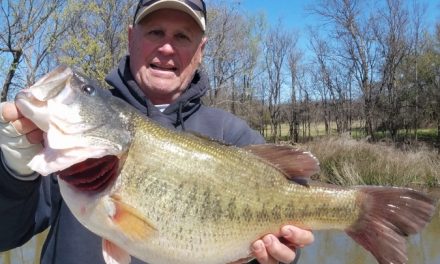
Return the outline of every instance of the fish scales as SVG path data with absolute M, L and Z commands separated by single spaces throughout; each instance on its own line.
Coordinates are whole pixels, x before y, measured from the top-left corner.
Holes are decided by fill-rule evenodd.
M 145 214 L 159 230 L 158 234 L 166 235 L 157 246 L 169 248 L 187 250 L 187 254 L 194 254 L 194 249 L 203 252 L 210 252 L 215 249 L 226 247 L 225 241 L 230 244 L 230 249 L 241 249 L 241 255 L 250 253 L 248 246 L 237 246 L 246 238 L 250 242 L 267 233 L 277 232 L 281 224 L 294 224 L 314 229 L 325 228 L 344 228 L 355 222 L 358 216 L 354 212 L 359 211 L 354 199 L 355 191 L 351 190 L 334 194 L 334 190 L 321 187 L 305 187 L 289 182 L 280 171 L 262 162 L 256 157 L 244 151 L 232 151 L 230 147 L 213 144 L 204 139 L 190 140 L 183 134 L 169 133 L 169 130 L 158 127 L 153 123 L 135 122 L 148 126 L 137 130 L 135 136 L 120 176 L 122 180 L 121 195 L 132 197 L 127 202 L 137 208 L 144 208 Z M 175 152 L 173 163 L 168 162 L 165 157 Z M 188 249 L 188 240 L 192 246 Z M 243 164 L 249 165 L 243 169 Z M 191 234 L 189 237 L 183 234 Z
M 380 264 L 407 263 L 406 235 L 419 232 L 430 220 L 435 210 L 435 201 L 421 192 L 404 188 L 374 186 L 342 187 L 305 184 L 306 179 L 319 171 L 318 161 L 310 154 L 293 147 L 267 144 L 247 147 L 243 149 L 225 145 L 199 136 L 169 130 L 154 123 L 125 102 L 100 89 L 82 75 L 62 66 L 45 76 L 33 86 L 18 93 L 15 102 L 21 113 L 46 133 L 44 148 L 27 166 L 43 175 L 57 172 L 61 194 L 68 207 L 81 224 L 103 238 L 103 255 L 106 263 L 128 264 L 131 255 L 151 264 L 179 263 L 186 264 L 208 263 L 221 264 L 248 257 L 251 243 L 267 233 L 277 233 L 282 225 L 291 224 L 310 229 L 341 229 L 371 253 Z M 99 172 L 113 177 L 98 189 L 90 189 L 87 184 L 71 184 L 67 180 L 90 178 L 89 174 L 95 167 L 103 170 Z

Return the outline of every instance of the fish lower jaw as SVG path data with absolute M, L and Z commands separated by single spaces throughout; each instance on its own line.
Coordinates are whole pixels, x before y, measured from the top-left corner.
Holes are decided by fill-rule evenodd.
M 59 178 L 58 181 L 60 187 L 60 191 L 62 195 L 65 202 L 74 215 L 81 222 L 86 222 L 85 218 L 86 219 L 90 219 L 92 214 L 96 214 L 97 211 L 94 211 L 98 208 L 102 198 L 107 195 L 104 193 L 88 193 L 79 191 L 68 183 L 63 180 Z

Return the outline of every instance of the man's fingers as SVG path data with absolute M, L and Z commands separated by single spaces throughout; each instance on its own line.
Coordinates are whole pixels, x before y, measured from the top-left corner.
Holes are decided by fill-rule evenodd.
M 307 230 L 301 229 L 297 227 L 288 225 L 287 226 L 283 226 L 281 230 L 281 235 L 286 241 L 288 245 L 292 245 L 296 247 L 303 247 L 310 244 L 314 242 L 314 236 L 312 232 Z
M 292 263 L 296 256 L 295 248 L 302 247 L 313 243 L 314 239 L 313 233 L 310 231 L 287 225 L 281 228 L 280 233 L 267 235 L 253 243 L 252 247 L 253 253 L 258 262 L 262 264 Z M 281 242 L 277 236 L 280 236 Z
M 22 135 L 27 134 L 30 132 L 35 130 L 38 129 L 37 126 L 28 119 L 26 118 L 20 118 L 12 122 L 12 124 L 18 133 Z
M 35 144 L 43 142 L 44 137 L 43 136 L 43 131 L 39 129 L 37 129 L 32 131 L 27 134 L 26 135 L 27 139 L 31 144 Z
M 13 134 L 22 135 L 26 135 L 29 142 L 33 144 L 41 142 L 43 138 L 42 139 L 43 132 L 32 122 L 28 119 L 23 117 L 16 107 L 14 103 L 10 102 L 4 102 L 0 104 L 0 122 L 6 123 L 10 122 L 14 129 Z
M 278 238 L 273 235 L 270 234 L 263 237 L 263 241 L 265 245 L 266 249 L 266 250 L 271 257 L 272 259 L 276 260 L 276 263 L 280 262 L 285 263 L 290 263 L 295 258 L 295 254 L 294 250 L 283 244 L 278 240 Z
M 281 243 L 278 238 L 271 234 L 268 234 L 261 239 L 255 242 L 252 247 L 254 255 L 260 264 L 269 264 L 288 263 L 292 262 L 295 258 L 296 255 L 294 251 L 287 246 Z
M 14 103 L 10 102 L 3 102 L 5 103 L 1 103 L 0 111 L 0 118 L 3 119 L 3 122 L 7 122 L 16 120 L 22 117 L 21 113 L 19 112 Z
M 253 254 L 260 264 L 269 264 L 276 263 L 276 261 L 275 261 L 271 258 L 266 250 L 264 242 L 262 240 L 258 240 L 253 243 L 252 248 Z

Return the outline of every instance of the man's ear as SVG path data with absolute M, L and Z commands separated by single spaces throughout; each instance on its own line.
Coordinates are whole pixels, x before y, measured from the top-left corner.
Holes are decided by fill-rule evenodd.
M 202 53 L 203 53 L 208 40 L 208 38 L 204 36 L 202 39 L 201 45 L 201 49 Z
M 132 39 L 133 35 L 133 29 L 134 31 L 133 25 L 129 25 L 128 28 L 128 52 L 130 55 L 131 51 L 130 53 L 131 49 L 131 43 L 133 43 Z
M 201 63 L 204 55 L 204 50 L 207 43 L 208 39 L 207 37 L 203 37 L 200 45 L 201 55 L 199 59 L 200 60 L 199 63 Z

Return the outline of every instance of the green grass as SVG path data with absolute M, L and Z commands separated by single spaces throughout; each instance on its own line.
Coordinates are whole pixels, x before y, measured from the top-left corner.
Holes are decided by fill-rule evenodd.
M 325 131 L 325 126 L 324 122 L 320 122 L 316 123 L 311 123 L 310 131 L 310 137 L 316 137 L 325 136 L 327 135 Z M 365 133 L 361 125 L 360 121 L 354 121 L 352 125 L 352 135 L 356 137 L 364 137 Z M 285 124 L 281 124 L 281 138 L 287 140 L 289 136 L 289 125 L 284 123 Z M 337 135 L 337 129 L 336 124 L 335 122 L 331 122 L 329 126 L 330 135 Z M 304 131 L 302 125 L 300 128 L 300 137 L 302 137 Z M 270 135 L 270 125 L 266 125 L 266 130 Z M 306 136 L 309 136 L 308 133 L 308 129 L 306 132 Z
M 436 142 L 437 138 L 437 129 L 433 128 L 422 128 L 417 130 L 417 137 L 418 141 L 426 142 L 428 143 L 432 143 Z M 406 131 L 404 130 L 399 130 L 397 134 L 397 141 L 412 140 L 416 139 L 415 138 L 415 131 L 413 130 Z M 376 131 L 375 136 L 378 140 L 381 140 L 387 138 L 391 138 L 391 135 L 387 132 L 377 132 Z
M 324 123 L 313 123 L 311 124 L 310 133 L 310 137 L 314 138 L 315 137 L 325 136 L 326 135 Z M 284 141 L 288 141 L 289 139 L 289 125 L 287 124 L 281 124 L 281 130 L 280 135 L 281 133 L 280 139 Z M 330 128 L 331 134 L 337 134 L 336 131 L 336 126 L 334 123 Z M 266 138 L 269 142 L 270 132 L 270 127 L 269 124 L 266 128 L 267 133 Z M 303 130 L 301 126 L 299 133 L 299 138 L 304 138 L 303 135 Z M 309 133 L 310 132 L 306 131 L 305 136 L 307 138 L 309 137 Z
M 307 141 L 311 138 L 315 138 L 324 136 L 338 136 L 335 122 L 331 122 L 330 127 L 330 133 L 331 134 L 327 135 L 325 131 L 325 126 L 323 122 L 313 123 L 312 122 L 310 132 L 310 138 L 307 131 L 305 139 L 303 136 L 303 131 L 301 126 L 299 136 L 301 142 Z M 421 128 L 417 130 L 417 140 L 420 142 L 424 142 L 432 146 L 436 143 L 437 139 L 437 128 Z M 351 133 L 351 137 L 355 139 L 362 139 L 366 137 L 365 131 L 360 121 L 354 121 L 352 125 Z M 414 130 L 405 130 L 403 129 L 398 131 L 396 142 L 412 142 L 415 138 L 415 134 Z M 374 135 L 377 141 L 391 141 L 391 135 L 386 131 L 377 131 Z M 281 124 L 281 135 L 280 139 L 283 141 L 290 141 L 289 134 L 289 128 L 288 124 Z M 266 128 L 267 133 L 266 140 L 270 141 L 270 128 L 269 124 Z

